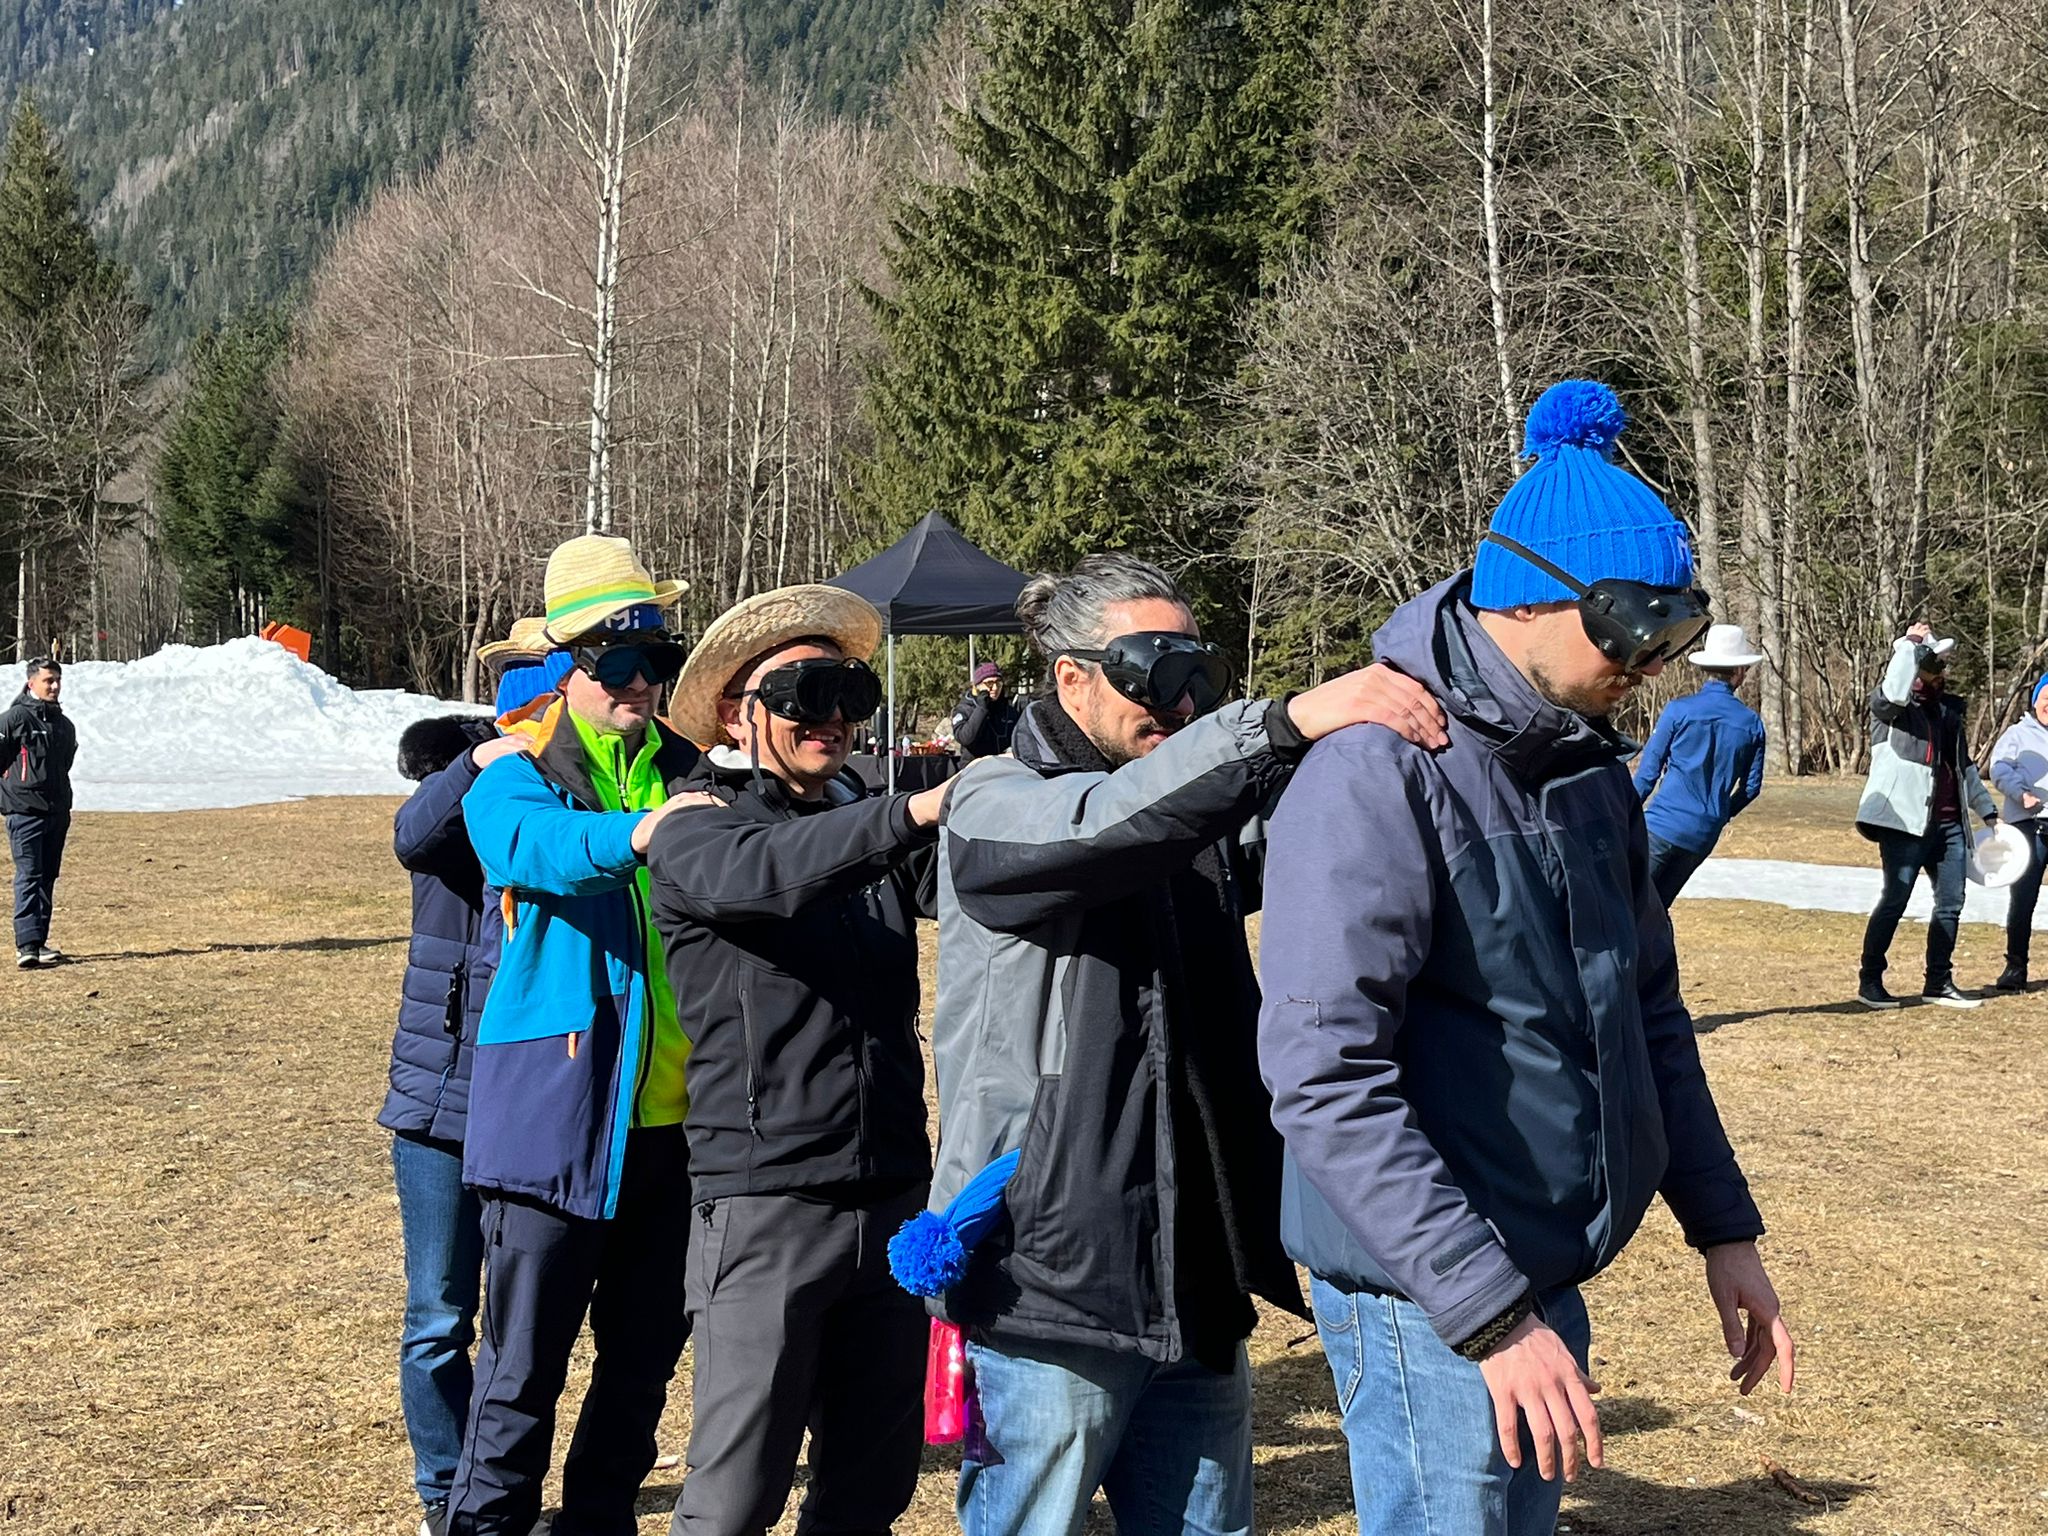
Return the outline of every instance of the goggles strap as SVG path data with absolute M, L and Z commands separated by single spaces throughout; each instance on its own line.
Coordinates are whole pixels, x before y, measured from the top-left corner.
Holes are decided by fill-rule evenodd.
M 1484 536 L 1482 542 L 1501 547 L 1567 587 L 1575 597 L 1583 598 L 1589 593 L 1590 587 L 1548 560 L 1508 537 L 1489 531 Z

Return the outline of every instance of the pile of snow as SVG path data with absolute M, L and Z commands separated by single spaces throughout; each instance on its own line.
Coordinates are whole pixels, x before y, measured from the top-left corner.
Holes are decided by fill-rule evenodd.
M 1681 893 L 1681 899 L 1697 898 L 1751 901 L 1800 910 L 1817 910 L 1868 915 L 1878 902 L 1882 880 L 1873 847 L 1871 867 L 1828 866 L 1793 862 L 1710 857 L 1696 872 Z M 1983 887 L 1967 884 L 1963 922 L 2005 925 L 2010 891 Z M 1919 877 L 1906 910 L 1906 919 L 1925 923 L 1932 917 L 1932 896 L 1928 880 Z M 2038 930 L 2048 929 L 2048 902 L 2037 909 L 2033 927 Z
M 396 772 L 397 738 L 415 720 L 473 708 L 396 690 L 355 691 L 272 642 L 248 636 L 206 648 L 172 645 L 135 663 L 71 662 L 64 669 L 62 707 L 78 728 L 79 748 L 73 778 L 78 810 L 153 811 L 233 807 L 325 795 L 404 795 L 412 786 Z

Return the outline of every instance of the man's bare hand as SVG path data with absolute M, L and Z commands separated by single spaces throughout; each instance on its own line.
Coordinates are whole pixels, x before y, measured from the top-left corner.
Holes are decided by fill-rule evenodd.
M 1417 745 L 1433 751 L 1448 744 L 1445 717 L 1437 701 L 1422 684 L 1380 663 L 1345 674 L 1296 696 L 1288 705 L 1289 718 L 1306 739 L 1313 741 L 1353 724 L 1376 723 L 1387 727 Z
M 2041 799 L 2029 791 L 2023 791 L 2020 798 L 2022 807 L 2028 810 L 2038 810 L 2043 803 Z
M 1556 1479 L 1561 1465 L 1565 1482 L 1576 1481 L 1583 1437 L 1585 1462 L 1594 1467 L 1603 1466 L 1603 1443 L 1593 1396 L 1601 1388 L 1581 1370 L 1561 1336 L 1533 1315 L 1525 1318 L 1479 1365 L 1494 1405 L 1499 1443 L 1511 1468 L 1522 1466 L 1519 1419 L 1527 1421 L 1541 1476 L 1547 1481 Z
M 529 738 L 523 734 L 508 734 L 480 743 L 471 749 L 472 760 L 480 771 L 500 758 L 527 751 L 531 744 Z
M 913 825 L 922 829 L 936 826 L 939 822 L 952 781 L 948 780 L 931 788 L 912 795 L 908 802 L 908 809 Z
M 650 846 L 655 830 L 667 816 L 681 809 L 721 806 L 726 803 L 715 795 L 699 790 L 673 795 L 660 806 L 648 811 L 635 827 L 631 841 L 633 851 L 644 858 Z
M 1706 1250 L 1705 1263 L 1709 1291 L 1723 1327 L 1726 1347 L 1736 1362 L 1729 1372 L 1744 1396 L 1752 1392 L 1776 1360 L 1781 1391 L 1792 1392 L 1795 1378 L 1794 1342 L 1782 1317 L 1780 1303 L 1753 1241 L 1716 1245 Z
M 1905 638 L 1913 641 L 1917 644 L 1929 644 L 1932 639 L 1932 628 L 1926 621 L 1919 621 L 1910 626 L 1905 633 Z

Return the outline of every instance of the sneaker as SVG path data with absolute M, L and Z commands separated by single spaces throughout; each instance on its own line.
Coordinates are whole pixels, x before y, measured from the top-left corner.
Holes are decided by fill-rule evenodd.
M 1858 1001 L 1865 1007 L 1874 1010 L 1894 1010 L 1902 1007 L 1902 1001 L 1887 992 L 1880 980 L 1864 980 L 1859 984 Z
M 448 1509 L 446 1501 L 425 1504 L 417 1536 L 447 1536 L 448 1520 Z
M 1970 996 L 1958 989 L 1952 979 L 1937 986 L 1931 985 L 1924 990 L 1921 998 L 1921 1002 L 1959 1009 L 1973 1009 L 1982 1005 L 1982 999 Z
M 2023 992 L 2027 990 L 2028 984 L 2027 966 L 2008 964 L 1993 985 L 1994 989 L 2001 992 Z
M 67 958 L 62 952 L 46 944 L 37 946 L 37 963 L 44 968 L 66 963 Z
M 28 969 L 35 968 L 39 963 L 39 949 L 34 946 L 17 949 L 17 969 Z

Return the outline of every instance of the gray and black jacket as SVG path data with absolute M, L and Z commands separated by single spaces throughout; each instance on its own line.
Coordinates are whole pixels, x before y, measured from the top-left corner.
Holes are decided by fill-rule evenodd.
M 77 750 L 76 728 L 57 703 L 36 698 L 25 687 L 9 708 L 0 712 L 0 815 L 50 815 L 69 811 L 74 803 L 70 777 Z
M 1241 921 L 1260 901 L 1256 817 L 1284 783 L 1303 745 L 1274 705 L 1229 704 L 1114 772 L 1073 768 L 1053 751 L 1036 702 L 1023 711 L 1010 757 L 979 760 L 962 771 L 945 808 L 940 857 L 940 980 L 933 1035 L 942 1135 L 932 1203 L 936 1210 L 994 1157 L 1021 1148 L 1020 1167 L 1006 1188 L 1007 1219 L 975 1250 L 968 1277 L 942 1300 L 941 1312 L 984 1341 L 1063 1341 L 1133 1351 L 1161 1361 L 1201 1352 L 1203 1320 L 1182 1326 L 1191 1300 L 1251 1311 L 1248 1295 L 1301 1311 L 1297 1277 L 1278 1240 L 1279 1145 L 1255 1065 L 1256 992 Z M 1193 1296 L 1175 1269 L 1182 1220 L 1223 1249 L 1224 1297 Z M 1174 1133 L 1198 1119 L 1208 1143 L 1199 1153 L 1199 1211 L 1180 1208 L 1190 1168 Z M 1198 957 L 1182 952 L 1186 932 L 1229 936 Z M 1197 1082 L 1199 1115 L 1176 1115 L 1171 1097 Z M 1176 913 L 1176 894 L 1212 910 Z M 1204 1251 L 1205 1273 L 1215 1275 L 1218 1254 Z
M 1649 877 L 1647 831 L 1624 760 L 1634 748 L 1608 727 L 1546 702 L 1485 634 L 1468 602 L 1469 574 L 1438 586 L 1398 610 L 1375 638 L 1377 656 L 1428 686 L 1447 712 L 1449 747 L 1430 753 L 1375 725 L 1340 730 L 1314 746 L 1273 818 L 1262 957 L 1261 1061 L 1289 1156 L 1282 1227 L 1293 1256 L 1341 1289 L 1399 1295 L 1420 1306 L 1445 1342 L 1460 1344 L 1530 1291 L 1582 1283 L 1617 1256 L 1660 1191 L 1697 1247 L 1757 1237 L 1763 1228 L 1713 1105 L 1680 989 L 1672 929 Z
M 661 934 L 681 1027 L 692 1045 L 686 1069 L 692 1185 L 695 1199 L 848 1187 L 878 1190 L 924 1184 L 931 1166 L 918 1019 L 916 918 L 931 915 L 934 832 L 910 824 L 906 795 L 866 799 L 844 779 L 829 785 L 824 803 L 800 803 L 731 748 L 715 748 L 700 760 L 683 787 L 715 793 L 728 807 L 679 810 L 657 827 L 647 854 L 655 925 Z
M 1961 806 L 1989 822 L 1997 808 L 1964 746 L 1964 703 L 1945 690 L 1930 701 L 1913 689 L 1918 670 L 1918 644 L 1907 637 L 1894 642 L 1893 654 L 1881 685 L 1871 693 L 1869 704 L 1872 744 L 1870 767 L 1857 815 L 1857 828 L 1868 838 L 1890 830 L 1918 836 L 1926 831 L 1936 788 L 1935 763 L 1945 761 L 1955 774 Z

